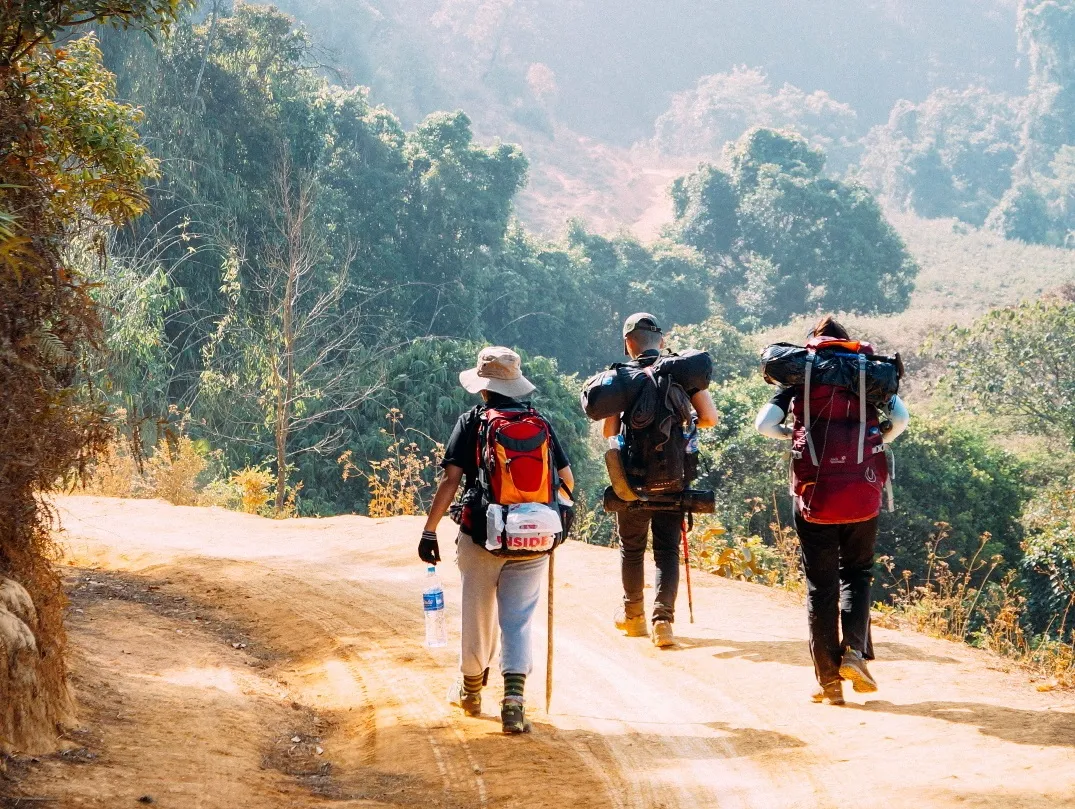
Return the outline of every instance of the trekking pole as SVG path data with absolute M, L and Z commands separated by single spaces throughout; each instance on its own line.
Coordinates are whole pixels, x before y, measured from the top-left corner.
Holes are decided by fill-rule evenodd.
M 547 604 L 548 608 L 547 619 L 547 664 L 545 690 L 546 703 L 546 713 L 550 713 L 550 708 L 553 690 L 554 624 L 554 566 L 555 552 L 549 554 L 548 577 L 548 587 Z
M 693 605 L 693 599 L 691 581 L 689 558 L 689 549 L 686 518 L 684 518 L 681 528 L 683 546 L 686 577 L 690 623 L 694 624 Z

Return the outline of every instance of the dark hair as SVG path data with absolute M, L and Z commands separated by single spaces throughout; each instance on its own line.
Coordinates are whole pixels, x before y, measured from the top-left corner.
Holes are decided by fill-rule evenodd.
M 830 337 L 842 340 L 850 340 L 850 335 L 843 326 L 830 315 L 826 315 L 817 322 L 811 331 L 808 336 L 813 337 Z

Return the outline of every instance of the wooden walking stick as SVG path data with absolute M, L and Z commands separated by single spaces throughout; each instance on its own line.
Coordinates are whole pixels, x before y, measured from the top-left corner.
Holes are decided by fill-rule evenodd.
M 689 548 L 687 530 L 687 522 L 684 517 L 681 528 L 683 546 L 689 611 L 690 623 L 694 624 L 693 605 L 693 600 L 690 571 L 689 556 Z
M 547 619 L 547 664 L 545 690 L 546 703 L 546 712 L 549 714 L 553 690 L 554 627 L 554 566 L 555 552 L 549 554 L 547 604 L 548 608 Z

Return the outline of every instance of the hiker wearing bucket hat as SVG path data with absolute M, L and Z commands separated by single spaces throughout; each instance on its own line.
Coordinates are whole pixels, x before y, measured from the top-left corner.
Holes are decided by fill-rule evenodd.
M 685 518 L 684 513 L 650 510 L 633 510 L 616 513 L 617 529 L 621 555 L 621 577 L 624 591 L 623 602 L 615 617 L 615 625 L 629 636 L 644 636 L 648 634 L 644 602 L 644 558 L 648 539 L 651 532 L 654 559 L 657 569 L 655 588 L 656 592 L 652 618 L 652 642 L 661 648 L 675 644 L 672 630 L 679 580 L 680 544 Z M 644 369 L 653 377 L 664 373 L 657 367 L 659 362 L 668 362 L 672 355 L 666 353 L 662 328 L 654 314 L 639 311 L 625 319 L 622 330 L 625 354 L 632 360 L 626 365 Z M 718 415 L 708 389 L 710 364 L 706 358 L 707 371 L 703 378 L 685 381 L 681 393 L 689 397 L 689 409 L 694 411 L 693 424 L 695 428 L 710 428 L 718 423 Z M 603 433 L 606 439 L 618 440 L 621 446 L 632 437 L 632 421 L 622 413 L 603 419 Z M 626 409 L 633 414 L 638 408 L 633 404 Z
M 460 416 L 446 446 L 440 482 L 429 511 L 419 548 L 419 558 L 432 565 L 440 561 L 436 528 L 451 506 L 452 518 L 461 525 L 456 541 L 458 565 L 462 579 L 460 676 L 448 697 L 472 717 L 481 714 L 481 688 L 486 683 L 499 632 L 504 690 L 501 715 L 504 733 L 520 733 L 529 730 L 523 700 L 525 680 L 532 667 L 531 628 L 548 562 L 548 552 L 515 552 L 499 545 L 500 537 L 487 531 L 487 513 L 505 503 L 556 502 L 558 484 L 570 491 L 574 483 L 569 461 L 549 423 L 525 401 L 537 389 L 522 373 L 520 356 L 507 347 L 493 346 L 480 350 L 475 367 L 459 373 L 460 384 L 469 392 L 481 395 L 483 402 Z M 504 440 L 506 463 L 492 471 L 486 460 L 491 450 L 499 450 L 497 440 Z M 465 491 L 458 507 L 451 505 L 461 482 Z M 530 486 L 545 493 L 528 500 L 525 490 Z M 503 489 L 515 485 L 512 498 L 505 498 Z M 497 439 L 515 429 L 515 437 Z M 505 469 L 525 470 L 507 473 Z

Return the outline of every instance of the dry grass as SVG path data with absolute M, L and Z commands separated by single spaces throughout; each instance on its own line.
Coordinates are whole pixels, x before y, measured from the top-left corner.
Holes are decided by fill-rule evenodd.
M 983 535 L 977 551 L 971 559 L 961 559 L 953 566 L 952 555 L 943 549 L 951 527 L 939 522 L 927 541 L 928 570 L 922 582 L 914 582 L 908 570 L 896 575 L 891 558 L 882 556 L 879 560 L 890 580 L 883 585 L 888 592 L 890 602 L 877 605 L 880 616 L 877 625 L 911 629 L 939 638 L 965 643 L 994 652 L 1033 674 L 1041 683 L 1038 689 L 1075 688 L 1075 638 L 1065 642 L 1068 611 L 1060 618 L 1058 626 L 1051 626 L 1038 636 L 1029 636 L 1025 630 L 1026 600 L 1016 585 L 1017 573 L 1011 570 L 998 581 L 992 581 L 1002 561 L 999 555 L 986 560 L 981 554 L 991 537 Z

